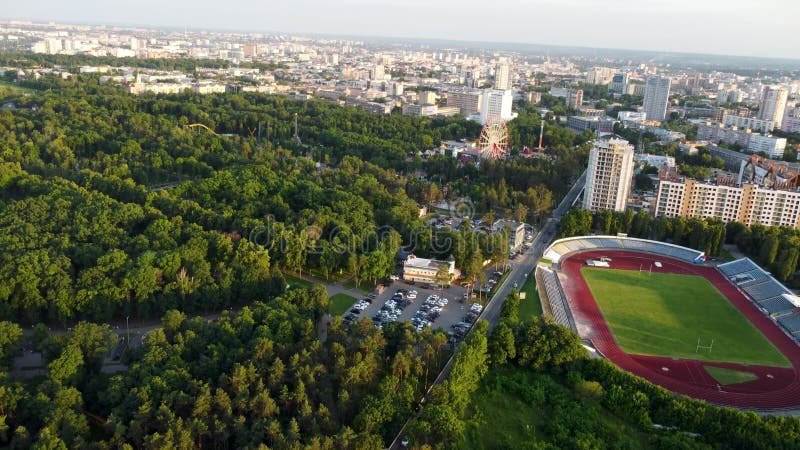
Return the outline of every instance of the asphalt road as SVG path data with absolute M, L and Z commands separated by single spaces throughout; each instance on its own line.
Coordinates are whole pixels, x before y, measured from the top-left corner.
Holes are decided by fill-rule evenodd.
M 479 320 L 486 320 L 491 331 L 497 324 L 504 300 L 511 294 L 515 281 L 521 287 L 526 280 L 526 276 L 530 276 L 543 252 L 551 242 L 557 231 L 558 224 L 563 216 L 567 213 L 585 185 L 585 171 L 574 183 L 570 190 L 561 202 L 554 210 L 552 215 L 534 238 L 531 248 L 510 262 L 511 271 L 502 284 L 496 288 L 494 295 L 485 308 Z M 443 382 L 451 370 L 454 358 L 451 358 L 445 365 L 431 387 Z M 406 423 L 403 427 L 388 448 L 392 450 L 401 450 L 406 448 L 400 444 L 405 432 Z
M 544 251 L 551 242 L 557 231 L 557 226 L 561 219 L 569 210 L 571 206 L 582 190 L 585 183 L 585 171 L 576 181 L 568 193 L 536 236 L 531 247 L 516 259 L 511 261 L 511 272 L 504 282 L 496 291 L 492 300 L 487 306 L 481 319 L 488 321 L 490 331 L 497 324 L 504 299 L 511 294 L 515 281 L 521 287 L 532 272 L 537 262 L 541 257 Z

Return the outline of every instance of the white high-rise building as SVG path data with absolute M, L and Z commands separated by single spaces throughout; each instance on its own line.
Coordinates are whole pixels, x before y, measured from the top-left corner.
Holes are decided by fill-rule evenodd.
M 485 89 L 482 96 L 480 114 L 480 123 L 485 124 L 490 116 L 500 116 L 503 120 L 508 121 L 513 119 L 517 116 L 512 112 L 513 95 L 511 90 L 505 90 Z
M 583 208 L 593 211 L 604 210 L 625 211 L 627 200 L 631 187 L 634 165 L 634 148 L 624 139 L 611 139 L 609 140 L 596 140 L 590 152 L 585 184 L 583 203 Z
M 495 68 L 495 79 L 494 88 L 498 90 L 509 90 L 512 86 L 512 82 L 509 64 L 503 59 Z
M 775 128 L 781 128 L 783 118 L 788 98 L 788 90 L 783 87 L 766 86 L 763 91 L 758 113 L 757 118 L 763 120 L 773 121 Z
M 384 81 L 385 77 L 385 69 L 384 65 L 381 63 L 379 64 L 375 64 L 375 65 L 372 71 L 372 80 Z
M 660 121 L 665 121 L 667 106 L 669 99 L 671 78 L 659 77 L 654 76 L 647 78 L 645 88 L 643 109 L 646 114 L 647 120 Z

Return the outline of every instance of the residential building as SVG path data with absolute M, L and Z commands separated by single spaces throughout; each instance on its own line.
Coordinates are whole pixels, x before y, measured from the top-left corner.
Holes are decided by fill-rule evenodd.
M 429 283 L 435 284 L 440 282 L 437 277 L 440 269 L 445 269 L 450 277 L 447 284 L 458 275 L 455 266 L 455 259 L 451 257 L 449 260 L 445 261 L 417 257 L 411 253 L 405 261 L 403 265 L 403 279 L 406 281 Z
M 786 138 L 782 138 L 754 133 L 749 129 L 740 129 L 735 126 L 727 127 L 721 123 L 708 121 L 703 123 L 698 124 L 697 138 L 700 140 L 706 140 L 715 143 L 723 142 L 729 144 L 734 144 L 739 146 L 746 151 L 752 153 L 757 153 L 762 152 L 772 159 L 781 158 L 784 154 L 787 142 Z
M 510 66 L 504 59 L 495 67 L 495 77 L 494 88 L 498 90 L 507 90 L 511 89 L 512 85 L 512 80 Z
M 383 64 L 379 64 L 375 64 L 371 72 L 371 79 L 373 80 L 377 80 L 381 81 L 385 79 L 385 68 Z
M 480 111 L 482 100 L 482 91 L 477 89 L 465 88 L 457 88 L 449 91 L 447 95 L 447 101 L 446 105 L 450 107 L 457 107 L 463 115 L 467 116 L 480 113 Z
M 643 109 L 646 114 L 647 119 L 653 121 L 664 121 L 666 116 L 667 106 L 669 100 L 671 79 L 670 78 L 653 76 L 647 78 L 644 91 Z
M 525 97 L 526 101 L 530 104 L 538 104 L 541 100 L 541 93 L 539 92 L 526 92 Z
M 609 86 L 609 91 L 616 93 L 626 94 L 627 92 L 629 81 L 629 74 L 624 72 L 613 75 L 611 82 Z
M 737 221 L 746 225 L 761 224 L 767 226 L 787 226 L 797 228 L 800 224 L 800 193 L 796 190 L 763 187 L 752 183 L 734 184 L 703 182 L 691 179 L 661 179 L 659 184 L 654 211 L 654 216 L 677 217 L 686 217 L 715 218 L 725 222 Z
M 425 105 L 407 104 L 402 106 L 402 115 L 428 116 L 432 116 L 438 114 L 438 109 L 437 105 Z
M 567 108 L 570 108 L 574 110 L 578 110 L 583 103 L 583 90 L 577 89 L 579 90 L 575 90 L 569 89 L 565 98 Z
M 763 120 L 773 121 L 775 127 L 781 127 L 784 114 L 788 97 L 788 90 L 783 87 L 766 86 L 763 90 L 757 118 Z
M 436 104 L 437 95 L 435 91 L 420 91 L 418 94 L 418 103 L 421 105 L 432 105 Z
M 586 83 L 593 84 L 609 84 L 614 76 L 616 70 L 612 68 L 602 67 L 594 67 L 588 71 L 585 79 Z
M 484 125 L 490 116 L 499 116 L 504 120 L 511 120 L 517 116 L 512 113 L 513 95 L 511 90 L 504 91 L 491 89 L 484 89 L 482 96 L 482 100 L 480 112 L 480 122 Z
M 593 211 L 609 209 L 616 211 L 625 211 L 627 199 L 630 192 L 634 165 L 633 159 L 634 149 L 625 139 L 611 139 L 609 140 L 596 140 L 590 152 L 585 185 L 583 203 L 583 208 Z
M 772 120 L 767 120 L 756 118 L 728 114 L 724 114 L 722 122 L 725 126 L 734 126 L 740 128 L 745 128 L 764 133 L 771 133 L 775 127 L 775 122 Z

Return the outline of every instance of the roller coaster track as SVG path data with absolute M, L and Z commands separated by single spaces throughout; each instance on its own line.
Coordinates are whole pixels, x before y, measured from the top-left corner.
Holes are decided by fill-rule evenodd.
M 200 128 L 204 129 L 209 132 L 216 136 L 220 136 L 219 134 L 214 131 L 214 130 L 203 124 L 199 123 L 195 123 L 184 126 L 187 128 L 192 129 L 200 127 Z

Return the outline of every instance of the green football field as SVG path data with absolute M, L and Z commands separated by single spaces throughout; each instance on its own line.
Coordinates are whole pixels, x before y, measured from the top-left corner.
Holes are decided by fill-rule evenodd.
M 584 267 L 581 272 L 611 331 L 622 350 L 630 354 L 636 354 L 693 359 L 709 361 L 789 367 L 790 363 L 708 280 L 699 276 L 643 272 L 627 270 L 601 269 Z M 698 338 L 701 346 L 714 346 L 709 350 L 705 349 L 697 350 Z

